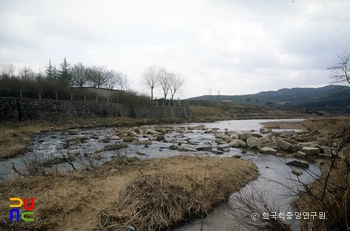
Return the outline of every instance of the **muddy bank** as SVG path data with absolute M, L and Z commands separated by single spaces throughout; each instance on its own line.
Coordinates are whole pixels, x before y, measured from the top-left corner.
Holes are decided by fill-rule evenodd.
M 90 230 L 94 229 L 98 230 L 102 225 L 106 230 L 115 229 L 113 222 L 117 223 L 121 230 L 127 230 L 126 225 L 132 225 L 142 231 L 145 227 L 164 228 L 193 217 L 208 213 L 216 205 L 228 199 L 232 192 L 238 190 L 250 181 L 256 179 L 258 175 L 257 167 L 249 161 L 229 157 L 225 158 L 190 156 L 180 156 L 165 159 L 161 158 L 144 161 L 128 162 L 122 166 L 117 160 L 109 162 L 94 170 L 75 173 L 59 174 L 43 177 L 33 177 L 2 182 L 0 186 L 1 199 L 0 201 L 1 227 L 5 227 L 10 230 Z M 8 219 L 10 197 L 35 197 L 35 222 L 22 222 L 10 223 Z M 157 209 L 159 220 L 153 218 L 149 220 L 148 214 L 153 214 L 153 209 Z M 168 218 L 172 208 L 176 210 L 176 215 L 165 222 L 163 218 Z M 139 188 L 139 182 L 153 179 L 159 183 L 155 184 L 145 182 Z M 152 200 L 153 194 L 157 196 L 157 200 Z

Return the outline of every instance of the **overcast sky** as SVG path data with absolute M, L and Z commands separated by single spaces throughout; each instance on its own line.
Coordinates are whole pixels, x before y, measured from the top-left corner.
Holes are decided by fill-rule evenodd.
M 141 76 L 145 69 L 152 65 L 163 67 L 172 72 L 180 73 L 185 80 L 182 91 L 174 97 L 185 98 L 208 94 L 211 88 L 212 94 L 231 95 L 256 93 L 262 91 L 296 87 L 316 87 L 328 85 L 330 81 L 328 67 L 336 62 L 335 52 L 342 52 L 350 47 L 350 0 L 206 0 L 126 0 L 122 1 L 70 0 L 0 0 L 0 64 L 11 63 L 18 69 L 28 66 L 36 72 L 43 71 L 50 61 L 58 67 L 65 57 L 71 65 L 80 62 L 87 66 L 98 65 L 105 65 L 110 69 L 125 73 L 128 77 L 131 89 L 148 94 L 150 90 L 142 83 Z M 158 89 L 154 95 L 161 98 L 162 92 Z

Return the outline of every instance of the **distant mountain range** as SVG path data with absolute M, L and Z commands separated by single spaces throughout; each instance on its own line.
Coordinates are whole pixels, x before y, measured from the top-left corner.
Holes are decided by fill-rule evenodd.
M 343 108 L 350 107 L 350 87 L 335 85 L 329 85 L 318 88 L 293 88 L 289 89 L 285 88 L 275 91 L 264 91 L 256 94 L 242 95 L 205 95 L 197 97 L 193 97 L 186 100 L 202 100 L 219 101 L 261 106 L 295 107 L 318 108 Z

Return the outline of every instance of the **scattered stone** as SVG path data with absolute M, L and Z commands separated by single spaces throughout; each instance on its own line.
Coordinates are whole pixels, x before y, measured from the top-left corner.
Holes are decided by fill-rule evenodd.
M 297 144 L 293 144 L 291 148 L 291 149 L 292 152 L 296 152 L 301 151 L 303 147 L 301 147 L 301 146 Z
M 292 172 L 294 174 L 298 176 L 303 174 L 303 172 L 302 171 L 297 169 L 293 169 Z
M 234 139 L 228 144 L 232 147 L 237 148 L 241 147 L 245 147 L 247 146 L 245 142 L 242 140 L 238 139 Z
M 316 156 L 320 153 L 320 149 L 316 147 L 303 147 L 302 149 L 302 153 L 303 151 L 306 155 L 307 156 Z
M 259 145 L 266 143 L 267 143 L 271 140 L 266 136 L 264 137 L 259 138 L 253 137 L 247 138 L 247 145 L 251 148 L 257 147 Z
M 152 129 L 147 129 L 145 132 L 145 134 L 158 134 L 160 133 Z
M 239 139 L 239 134 L 237 133 L 230 133 L 229 136 L 230 139 Z
M 299 152 L 295 153 L 295 157 L 300 158 L 305 158 L 306 156 L 307 155 L 303 152 L 301 151 L 297 151 Z
M 242 154 L 246 154 L 246 150 L 242 150 L 241 152 Z
M 170 145 L 169 148 L 171 150 L 177 150 L 178 148 L 178 146 L 176 145 Z
M 196 150 L 190 147 L 182 146 L 178 148 L 178 151 L 183 152 L 196 152 Z
M 285 164 L 297 167 L 305 168 L 309 168 L 309 164 L 306 162 L 299 160 L 294 160 Z
M 219 155 L 225 153 L 221 150 L 217 150 L 213 151 L 213 153 Z
M 232 157 L 239 159 L 241 158 L 241 156 L 237 154 Z
M 140 151 L 137 151 L 137 154 L 140 155 L 146 155 L 146 154 Z
M 275 140 L 278 145 L 279 146 L 283 149 L 287 151 L 290 151 L 292 147 L 292 145 L 286 141 L 281 138 L 277 137 L 279 138 L 276 138 Z
M 210 145 L 203 145 L 199 146 L 195 149 L 198 151 L 211 151 L 212 150 L 212 146 Z
M 215 139 L 215 142 L 218 144 L 227 144 L 227 142 L 225 140 L 221 139 L 217 139 L 219 138 Z
M 137 133 L 133 131 L 130 131 L 129 134 L 129 136 L 133 137 L 137 137 Z
M 277 143 L 274 141 L 270 141 L 272 142 L 265 143 L 258 145 L 257 146 L 257 147 L 260 151 L 263 147 L 269 147 L 275 149 L 279 148 L 278 147 Z
M 222 151 L 226 152 L 230 151 L 230 145 L 228 144 L 219 144 L 217 147 L 218 150 L 222 150 Z
M 272 131 L 271 129 L 264 128 L 260 128 L 260 133 L 264 134 L 269 133 L 273 132 Z
M 155 139 L 156 141 L 160 141 L 165 139 L 165 138 L 164 134 L 160 134 L 156 136 Z
M 239 139 L 240 139 L 244 141 L 248 140 L 246 139 L 253 136 L 249 133 L 243 133 L 239 135 Z
M 113 140 L 120 140 L 121 138 L 121 137 L 114 135 L 116 136 L 112 136 L 108 139 Z
M 277 152 L 278 151 L 274 149 L 269 147 L 264 147 L 260 149 L 260 153 L 265 154 L 276 154 Z
M 126 142 L 130 142 L 137 141 L 139 140 L 135 137 L 123 137 L 123 141 Z

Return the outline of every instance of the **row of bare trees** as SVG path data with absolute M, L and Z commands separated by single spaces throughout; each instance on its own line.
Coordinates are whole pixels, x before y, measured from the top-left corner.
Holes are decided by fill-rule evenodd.
M 52 65 L 50 61 L 44 72 L 35 73 L 31 68 L 27 67 L 20 69 L 18 75 L 15 75 L 15 68 L 13 64 L 0 64 L 0 80 L 6 81 L 8 79 L 13 78 L 17 78 L 21 80 L 28 81 L 39 81 L 44 80 L 53 81 L 57 81 L 61 83 L 66 86 L 77 87 L 113 88 L 117 88 L 121 90 L 127 91 L 129 87 L 130 83 L 128 79 L 126 74 L 112 70 L 107 69 L 106 66 L 85 66 L 81 63 L 78 63 L 72 66 L 67 62 L 65 57 L 63 62 L 58 69 L 53 65 Z
M 166 69 L 162 67 L 150 66 L 144 72 L 142 76 L 143 80 L 144 83 L 150 88 L 151 94 L 150 99 L 153 100 L 153 94 L 154 88 L 158 87 L 159 86 L 162 90 L 164 95 L 164 99 L 165 101 L 170 91 L 170 99 L 173 100 L 175 94 L 179 91 L 182 86 L 184 82 L 184 80 L 181 76 L 180 74 L 172 72 L 167 71 Z
M 74 65 L 71 69 L 71 85 L 75 87 L 84 87 L 89 86 L 97 88 L 108 88 L 112 89 L 117 87 L 121 90 L 127 91 L 129 87 L 130 83 L 127 77 L 127 75 L 121 72 L 117 72 L 113 70 L 109 70 L 104 66 L 97 66 L 87 67 L 80 63 Z

